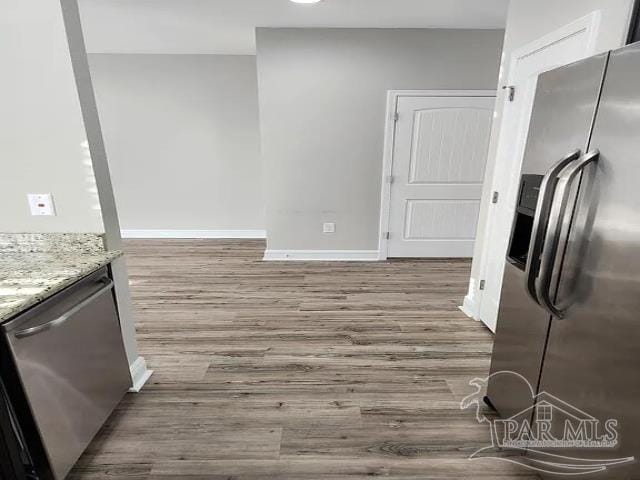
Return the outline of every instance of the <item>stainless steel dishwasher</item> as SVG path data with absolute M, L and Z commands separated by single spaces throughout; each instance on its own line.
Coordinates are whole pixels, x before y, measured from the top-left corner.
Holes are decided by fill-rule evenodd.
M 63 480 L 132 384 L 122 338 L 116 306 L 112 291 L 113 285 L 106 268 L 71 286 L 2 326 L 27 399 L 54 476 L 58 480 Z

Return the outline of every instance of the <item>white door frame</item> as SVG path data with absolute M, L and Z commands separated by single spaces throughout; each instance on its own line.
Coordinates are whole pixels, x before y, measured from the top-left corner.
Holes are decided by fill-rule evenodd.
M 496 97 L 496 91 L 492 90 L 390 90 L 387 94 L 387 103 L 382 175 L 379 240 L 379 260 L 383 261 L 388 259 L 388 240 L 386 234 L 389 230 L 390 215 L 391 185 L 390 181 L 392 174 L 394 153 L 395 149 L 396 117 L 398 103 L 401 97 Z
M 529 125 L 520 118 L 510 118 L 507 123 L 508 110 L 504 107 L 498 135 L 498 141 L 491 178 L 485 179 L 485 191 L 483 195 L 483 208 L 489 209 L 485 222 L 485 227 L 482 240 L 479 273 L 480 277 L 471 279 L 468 293 L 461 308 L 463 312 L 473 319 L 480 320 L 480 306 L 483 299 L 483 292 L 480 288 L 480 281 L 486 277 L 487 271 L 491 236 L 491 232 L 495 222 L 495 214 L 488 202 L 492 191 L 500 191 L 501 198 L 507 198 L 505 186 L 519 184 L 520 168 L 511 168 L 508 179 L 497 182 L 496 166 L 504 166 L 511 142 L 516 141 L 516 155 L 523 156 L 528 132 L 522 132 L 522 125 Z M 581 33 L 585 31 L 587 40 L 584 50 L 584 55 L 574 61 L 586 58 L 597 53 L 597 40 L 600 27 L 601 13 L 598 9 L 513 51 L 510 57 L 509 72 L 508 77 L 503 81 L 503 85 L 513 85 L 517 73 L 518 61 Z M 514 135 L 506 133 L 506 126 L 518 124 L 520 130 Z M 508 96 L 504 94 L 502 102 L 506 105 L 508 101 Z

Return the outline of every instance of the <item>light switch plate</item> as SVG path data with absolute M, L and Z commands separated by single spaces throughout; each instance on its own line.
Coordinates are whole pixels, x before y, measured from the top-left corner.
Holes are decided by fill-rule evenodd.
M 56 214 L 55 207 L 53 202 L 53 198 L 52 194 L 27 194 L 31 213 L 34 216 L 55 216 Z
M 323 233 L 335 233 L 336 231 L 336 224 L 332 222 L 330 223 L 324 223 L 323 226 Z

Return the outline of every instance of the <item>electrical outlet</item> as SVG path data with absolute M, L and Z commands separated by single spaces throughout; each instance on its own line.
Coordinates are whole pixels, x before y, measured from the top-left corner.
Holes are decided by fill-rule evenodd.
M 323 226 L 323 233 L 335 233 L 336 231 L 336 224 L 332 222 L 330 223 L 324 223 Z
M 28 200 L 32 216 L 55 216 L 56 214 L 55 207 L 53 202 L 53 198 L 52 194 L 28 194 Z

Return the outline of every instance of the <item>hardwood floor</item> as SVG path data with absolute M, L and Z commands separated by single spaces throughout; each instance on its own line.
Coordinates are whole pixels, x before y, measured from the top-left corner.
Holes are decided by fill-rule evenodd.
M 386 263 L 262 263 L 262 241 L 136 241 L 126 242 L 141 353 L 156 373 L 141 394 L 129 394 L 75 467 L 70 479 L 132 479 L 335 480 L 383 476 L 389 479 L 537 479 L 510 463 L 492 459 L 467 460 L 469 454 L 488 443 L 488 427 L 477 423 L 473 411 L 460 411 L 459 400 L 474 389 L 466 384 L 473 377 L 486 376 L 489 366 L 492 336 L 483 326 L 466 318 L 457 308 L 466 292 L 470 263 L 456 260 L 397 261 Z

